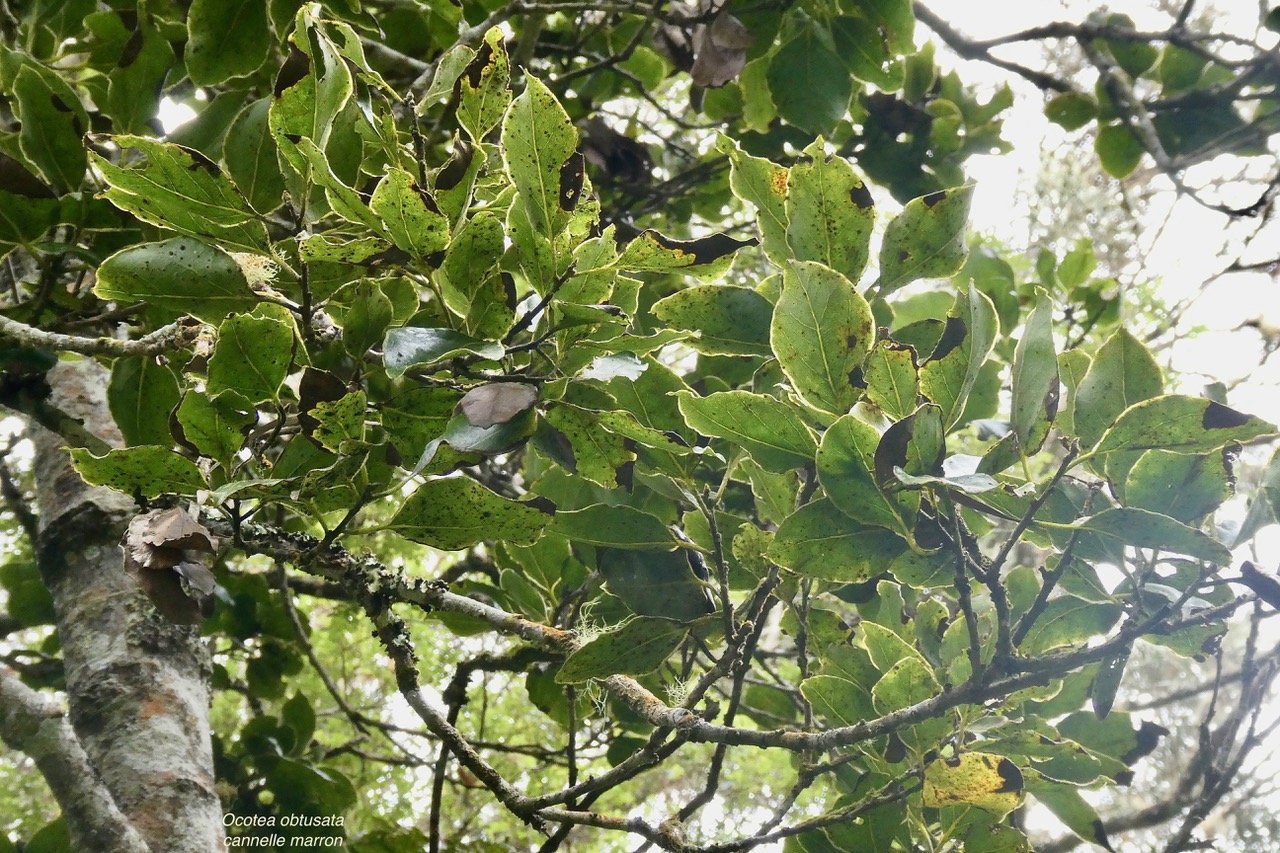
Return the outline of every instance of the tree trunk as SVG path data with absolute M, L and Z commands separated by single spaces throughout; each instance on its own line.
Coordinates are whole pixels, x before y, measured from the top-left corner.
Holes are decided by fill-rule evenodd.
M 172 625 L 160 615 L 123 568 L 121 537 L 136 508 L 128 498 L 109 490 L 86 485 L 71 466 L 61 438 L 33 424 L 35 479 L 40 522 L 36 551 L 42 576 L 54 599 L 65 668 L 71 722 L 86 755 L 121 812 L 153 850 L 178 853 L 226 850 L 221 807 L 215 790 L 208 710 L 210 659 L 197 627 Z M 106 372 L 92 360 L 60 363 L 47 377 L 54 391 L 50 402 L 114 447 L 123 443 L 106 407 Z M 81 849 L 92 850 L 92 827 L 69 825 L 71 836 Z

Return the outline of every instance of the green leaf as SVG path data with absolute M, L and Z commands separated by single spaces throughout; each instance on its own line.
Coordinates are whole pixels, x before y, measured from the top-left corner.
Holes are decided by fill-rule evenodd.
M 97 153 L 92 154 L 93 164 L 109 185 L 103 195 L 116 206 L 133 214 L 144 221 L 191 236 L 212 238 L 224 245 L 250 252 L 261 252 L 270 244 L 265 227 L 240 193 L 218 166 L 198 151 L 137 136 L 113 136 L 108 140 L 126 151 L 139 151 L 146 159 L 126 167 L 115 165 Z
M 286 136 L 303 137 L 313 143 L 317 150 L 323 150 L 327 144 L 336 121 L 353 95 L 354 85 L 350 67 L 331 40 L 325 35 L 314 16 L 319 7 L 305 6 L 298 11 L 290 40 L 309 60 L 307 73 L 291 86 L 277 93 L 271 109 L 270 124 L 273 134 L 279 138 Z
M 668 549 L 679 542 L 669 528 L 655 516 L 626 505 L 594 504 L 579 510 L 558 512 L 550 530 L 575 542 L 614 548 L 637 549 Z
M 1120 451 L 1160 449 L 1189 453 L 1201 453 L 1217 449 L 1231 442 L 1246 442 L 1258 437 L 1276 434 L 1275 426 L 1254 416 L 1247 415 L 1207 399 L 1178 395 L 1166 395 L 1134 404 L 1125 410 L 1102 436 L 1094 452 L 1099 454 Z
M 1204 454 L 1185 454 L 1156 450 L 1145 452 L 1129 471 L 1124 488 L 1124 501 L 1126 505 L 1158 512 L 1188 524 L 1197 524 L 1234 495 L 1235 478 L 1232 464 L 1237 449 L 1230 447 L 1216 452 Z
M 1088 94 L 1073 92 L 1068 92 L 1057 95 L 1049 100 L 1045 108 L 1045 114 L 1048 119 L 1068 131 L 1073 131 L 1085 126 L 1098 115 L 1098 102 Z
M 197 86 L 214 86 L 234 77 L 247 75 L 257 69 L 265 60 L 272 41 L 267 16 L 267 4 L 253 0 L 193 0 L 187 18 L 188 39 L 184 56 L 187 72 Z
M 981 372 L 983 363 L 991 351 L 999 331 L 996 310 L 990 298 L 971 285 L 968 290 L 957 295 L 954 305 L 948 313 L 944 329 L 928 357 L 919 370 L 921 394 L 942 409 L 947 431 L 963 420 L 969 396 Z
M 596 549 L 596 563 L 608 591 L 620 599 L 633 613 L 688 623 L 715 611 L 707 591 L 695 575 L 690 559 L 691 552 L 676 550 L 667 551 L 622 549 L 603 547 Z
M 405 170 L 393 167 L 379 182 L 372 195 L 369 205 L 371 210 L 381 218 L 388 235 L 396 246 L 417 258 L 422 258 L 443 250 L 449 245 L 449 224 L 428 192 L 417 185 L 415 179 Z
M 985 820 L 976 819 L 977 814 L 971 810 L 969 814 L 970 822 L 964 836 L 964 850 L 981 850 L 987 853 L 1035 853 L 1031 843 L 1023 831 L 994 819 L 992 815 L 987 815 Z
M 1076 787 L 1069 785 L 1046 783 L 1039 783 L 1028 787 L 1030 794 L 1081 839 L 1109 851 L 1113 850 L 1106 833 L 1105 828 L 1095 809 L 1081 795 Z
M 1095 149 L 1106 172 L 1113 177 L 1122 179 L 1130 175 L 1137 167 L 1145 151 L 1143 145 L 1129 128 L 1121 124 L 1109 124 L 1099 130 L 1095 143 Z
M 362 279 L 353 287 L 351 299 L 341 323 L 343 331 L 342 344 L 349 354 L 358 359 L 384 339 L 384 334 L 393 321 L 394 313 L 392 302 L 383 291 L 380 282 L 373 279 Z
M 502 125 L 502 151 L 508 174 L 519 192 L 520 201 L 535 232 L 551 240 L 563 231 L 577 202 L 581 184 L 576 185 L 571 173 L 581 171 L 581 157 L 575 157 L 579 135 L 571 120 L 552 92 L 538 79 L 528 76 L 526 89 L 511 103 Z M 577 161 L 578 167 L 575 171 L 572 161 Z
M 441 55 L 436 64 L 436 69 L 429 86 L 419 101 L 417 111 L 419 116 L 437 101 L 452 93 L 458 80 L 474 59 L 477 53 L 475 49 L 460 43 L 453 45 Z
M 891 486 L 895 480 L 902 482 L 901 475 L 895 475 L 895 468 L 907 475 L 927 475 L 940 474 L 946 453 L 940 408 L 931 404 L 924 404 L 911 414 L 891 425 L 880 438 L 873 459 L 875 478 L 881 486 Z
M 699 336 L 689 342 L 697 351 L 710 355 L 770 355 L 769 333 L 773 307 L 763 296 L 748 287 L 714 284 L 687 288 L 656 302 L 651 309 L 656 317 L 672 328 L 698 331 Z
M 216 395 L 225 390 L 234 390 L 253 403 L 277 400 L 279 391 L 292 363 L 296 343 L 293 325 L 271 315 L 275 312 L 266 310 L 269 306 L 263 306 L 251 313 L 233 315 L 220 325 L 216 344 L 208 365 L 208 385 L 210 393 Z
M 1062 735 L 1101 755 L 1110 757 L 1128 765 L 1153 751 L 1158 744 L 1161 736 L 1169 734 L 1168 729 L 1146 720 L 1135 731 L 1131 715 L 1125 712 L 1113 712 L 1104 720 L 1100 720 L 1090 711 L 1077 711 L 1070 714 L 1055 726 Z
M 831 20 L 831 30 L 837 53 L 841 57 L 851 73 L 860 80 L 873 84 L 883 92 L 891 92 L 902 88 L 904 80 L 904 67 L 890 51 L 884 37 L 884 31 L 872 21 L 859 14 L 837 16 Z M 861 7 L 857 10 L 864 13 L 868 7 Z M 912 52 L 910 48 L 903 52 Z
M 1059 647 L 1082 644 L 1090 638 L 1107 632 L 1113 627 L 1120 617 L 1122 611 L 1120 605 L 1107 602 L 1089 601 L 1069 595 L 1060 595 L 1050 600 L 1031 627 L 1019 648 L 1028 655 L 1038 655 Z
M 1103 43 L 1116 61 L 1129 77 L 1136 80 L 1153 66 L 1159 57 L 1159 50 L 1151 44 L 1141 39 L 1118 38 L 1103 39 Z M 1112 14 L 1106 17 L 1106 25 L 1110 28 L 1132 32 L 1136 30 L 1134 20 L 1125 14 Z
M 0 190 L 0 257 L 17 248 L 30 246 L 44 236 L 47 231 L 65 218 L 63 204 L 57 197 L 36 197 Z M 39 184 L 39 179 L 30 174 L 30 180 Z M 13 168 L 21 168 L 15 161 Z
M 979 494 L 990 491 L 1001 484 L 988 474 L 980 473 L 952 476 L 911 475 L 900 467 L 894 466 L 895 479 L 910 488 L 917 488 L 927 485 L 935 485 L 969 494 Z
M 428 480 L 409 497 L 389 524 L 389 529 L 412 541 L 448 551 L 466 549 L 487 540 L 527 544 L 537 539 L 553 517 L 536 507 L 504 498 L 466 477 L 448 477 Z
M 509 62 L 501 28 L 494 26 L 486 34 L 475 57 L 458 78 L 457 88 L 459 95 L 457 114 L 458 123 L 463 127 L 474 142 L 480 143 L 501 120 L 511 101 L 509 85 Z
M 881 492 L 873 474 L 873 458 L 881 437 L 874 429 L 851 414 L 837 420 L 824 434 L 816 456 L 816 467 L 819 481 L 833 504 L 849 517 L 866 525 L 888 528 L 905 536 L 910 536 L 910 527 L 903 518 L 904 508 Z M 918 495 L 910 494 L 901 497 L 907 500 L 906 510 L 912 507 L 911 501 L 918 503 Z
M 456 450 L 466 453 L 498 454 L 515 449 L 532 435 L 537 425 L 536 411 L 530 408 L 504 423 L 496 423 L 487 427 L 473 426 L 466 416 L 461 414 L 450 420 L 442 439 Z
M 1092 363 L 1090 356 L 1077 348 L 1061 352 L 1058 357 L 1060 378 L 1066 390 L 1067 405 L 1060 408 L 1056 421 L 1057 427 L 1067 435 L 1078 435 L 1075 417 L 1075 410 L 1078 398 L 1078 390 Z
M 1208 61 L 1204 56 L 1191 50 L 1169 43 L 1163 49 L 1158 69 L 1164 95 L 1177 94 L 1193 87 L 1201 78 Z
M 941 689 L 930 667 L 917 655 L 902 658 L 890 665 L 871 690 L 873 705 L 878 714 L 888 714 L 911 706 L 935 696 Z
M 557 683 L 576 683 L 594 679 L 603 679 L 615 674 L 644 675 L 657 669 L 682 642 L 688 630 L 683 624 L 668 619 L 640 616 L 629 620 L 619 628 L 600 634 L 571 653 L 555 676 Z
M 845 276 L 816 262 L 792 261 L 784 272 L 782 293 L 776 304 L 771 327 L 771 345 L 783 371 L 800 397 L 811 406 L 835 414 L 846 413 L 860 395 L 855 372 L 874 344 L 874 322 L 869 305 Z
M 504 249 L 505 235 L 501 221 L 490 212 L 481 212 L 462 225 L 451 240 L 442 266 L 444 299 L 447 306 L 458 315 L 468 321 L 468 328 L 474 332 L 477 324 L 487 312 L 487 303 L 493 298 L 485 285 L 495 274 Z
M 290 758 L 280 758 L 271 765 L 271 769 L 266 775 L 268 785 L 280 807 L 292 814 L 302 814 L 311 811 L 328 815 L 340 815 L 347 811 L 356 801 L 357 793 L 345 775 L 327 766 L 324 770 Z
M 380 234 L 384 233 L 389 228 L 378 215 L 373 212 L 357 192 L 342 182 L 333 171 L 323 151 L 310 139 L 303 137 L 293 138 L 277 133 L 275 138 L 283 159 L 291 163 L 296 170 L 324 189 L 326 198 L 333 212 L 352 223 L 371 229 Z M 394 216 L 394 211 L 388 210 L 388 216 Z M 408 216 L 415 212 L 411 207 Z
M 194 462 L 164 447 L 145 445 L 131 448 L 110 450 L 103 457 L 96 457 L 83 448 L 73 448 L 71 452 L 73 464 L 84 480 L 92 485 L 106 486 L 129 495 L 140 495 L 146 498 L 155 498 L 162 494 L 194 495 L 198 490 L 206 487 L 204 479 Z
M 299 690 L 281 706 L 281 723 L 294 731 L 295 741 L 291 754 L 298 755 L 304 753 L 310 744 L 316 725 L 316 715 L 306 695 Z
M 802 27 L 796 36 L 785 43 L 772 58 L 767 75 L 768 84 L 779 115 L 789 123 L 816 135 L 830 133 L 847 111 L 852 93 L 852 83 L 843 62 L 819 36 L 815 27 Z
M 14 623 L 23 628 L 41 625 L 52 625 L 56 623 L 56 612 L 52 596 L 41 578 L 39 570 L 35 564 L 18 558 L 10 557 L 0 567 L 0 587 L 5 591 L 7 612 Z
M 245 107 L 237 116 L 228 130 L 223 149 L 223 157 L 230 175 L 252 209 L 265 215 L 282 205 L 285 186 L 277 155 L 276 146 L 268 126 L 270 99 L 261 99 Z
M 801 692 L 811 704 L 815 712 L 835 726 L 853 725 L 877 717 L 869 691 L 866 687 L 851 680 L 837 675 L 822 674 L 806 678 L 801 684 Z
M 225 468 L 230 467 L 234 458 L 244 444 L 244 430 L 256 421 L 256 412 L 252 403 L 235 391 L 227 391 L 216 396 L 189 390 L 182 398 L 175 415 L 183 437 L 182 444 L 191 446 L 203 455 L 216 460 Z
M 1089 240 L 1080 240 L 1075 247 L 1065 255 L 1056 272 L 1056 278 L 1063 287 L 1074 288 L 1084 284 L 1097 267 L 1097 259 Z
M 1158 549 L 1167 553 L 1178 553 L 1219 565 L 1230 565 L 1230 551 L 1223 545 L 1205 533 L 1159 513 L 1132 507 L 1119 507 L 1105 510 L 1076 524 L 1075 528 L 1094 534 L 1104 556 L 1113 545 Z M 1085 557 L 1085 552 L 1097 551 L 1097 547 L 1092 547 L 1086 539 L 1078 550 Z
M 1090 701 L 1095 713 L 1099 719 L 1105 718 L 1112 708 L 1121 683 L 1130 652 L 1129 648 L 1122 648 L 1121 650 L 1108 656 L 1101 661 L 1097 672 L 1090 686 Z
M 99 266 L 94 292 L 102 299 L 129 302 L 145 301 L 156 307 L 179 314 L 189 314 L 209 323 L 217 323 L 230 312 L 250 310 L 260 299 L 250 288 L 240 266 L 223 250 L 189 237 L 180 237 L 157 243 L 143 243 L 127 247 L 108 258 Z
M 1272 524 L 1280 522 L 1280 449 L 1278 449 L 1269 460 L 1261 475 L 1256 492 L 1251 496 L 1245 516 L 1230 544 L 1235 547 L 1252 539 L 1258 531 Z
M 858 281 L 869 261 L 869 244 L 875 213 L 870 192 L 848 161 L 841 157 L 828 155 L 820 138 L 803 151 L 806 157 L 790 169 L 787 182 L 786 213 L 788 219 L 787 240 L 795 260 L 820 262 L 842 274 L 852 281 Z
M 169 414 L 179 403 L 178 381 L 172 370 L 151 357 L 130 357 L 117 359 L 113 365 L 107 391 L 107 398 L 112 417 L 129 445 L 168 445 L 172 443 L 169 426 Z
M 880 253 L 880 276 L 878 287 L 880 295 L 886 295 L 911 282 L 923 278 L 940 278 L 953 275 L 962 267 L 968 252 L 964 237 L 970 203 L 972 199 L 973 184 L 942 190 L 909 201 L 903 210 L 887 225 Z
M 383 402 L 380 409 L 382 423 L 394 445 L 405 459 L 411 462 L 420 458 L 428 442 L 441 437 L 452 417 L 456 406 L 463 396 L 462 392 L 448 387 L 419 387 L 410 389 Z
M 336 401 L 323 401 L 316 404 L 308 414 L 317 423 L 311 435 L 322 447 L 335 453 L 344 450 L 343 443 L 349 441 L 360 441 L 364 439 L 367 399 L 363 389 L 348 393 Z
M 1127 330 L 1122 328 L 1111 335 L 1101 347 L 1076 391 L 1073 409 L 1076 431 L 1085 447 L 1092 446 L 1126 408 L 1160 395 L 1164 385 L 1162 373 L 1154 358 L 1144 345 Z
M 955 805 L 972 805 L 1002 817 L 1020 805 L 1024 785 L 1022 773 L 1010 758 L 982 752 L 965 752 L 951 758 L 938 758 L 925 767 L 923 787 L 923 802 L 926 808 L 938 808 Z
M 399 378 L 409 367 L 433 365 L 445 360 L 466 356 L 474 356 L 488 360 L 500 359 L 506 350 L 498 342 L 478 340 L 448 329 L 412 327 L 392 328 L 387 334 L 384 343 L 384 365 L 390 378 Z
M 1016 348 L 1012 370 L 1011 424 L 1021 452 L 1026 455 L 1036 452 L 1042 445 L 1057 414 L 1060 389 L 1057 357 L 1053 341 L 1052 328 L 1054 307 L 1051 299 L 1043 289 L 1038 289 L 1036 305 L 1023 328 Z
M 18 143 L 23 156 L 37 169 L 48 183 L 63 190 L 77 190 L 84 179 L 86 168 L 86 152 L 82 143 L 82 135 L 89 129 L 88 118 L 78 96 L 63 79 L 51 71 L 27 61 L 18 71 L 10 93 L 16 107 L 15 112 L 22 125 L 18 134 Z
M 107 104 L 114 128 L 119 131 L 145 134 L 151 131 L 151 123 L 156 117 L 162 86 L 174 62 L 174 54 L 168 40 L 161 31 L 156 20 L 141 15 L 120 59 L 108 73 Z
M 881 527 L 854 523 L 829 500 L 822 499 L 806 504 L 783 520 L 767 550 L 768 559 L 805 577 L 835 582 L 862 583 L 881 573 L 887 564 L 907 548 L 901 537 Z
M 878 342 L 864 363 L 864 378 L 867 398 L 878 406 L 891 418 L 900 419 L 916 409 L 920 392 L 914 349 L 889 339 L 885 339 Z
M 636 460 L 635 452 L 628 450 L 623 438 L 604 429 L 596 413 L 574 406 L 560 404 L 547 411 L 546 420 L 567 438 L 572 448 L 575 474 L 607 488 L 618 488 L 617 478 L 618 468 Z
M 817 448 L 817 442 L 796 408 L 772 397 L 741 391 L 718 392 L 699 398 L 687 390 L 676 393 L 680 409 L 689 426 L 701 434 L 725 439 L 746 449 L 758 463 L 767 470 L 781 473 L 811 463 Z
M 787 239 L 788 221 L 786 202 L 789 170 L 765 159 L 744 154 L 735 141 L 721 135 L 717 142 L 717 149 L 728 158 L 730 163 L 730 187 L 737 197 L 754 205 L 758 212 L 757 221 L 761 235 L 762 247 L 767 257 L 777 266 L 784 267 L 791 254 Z

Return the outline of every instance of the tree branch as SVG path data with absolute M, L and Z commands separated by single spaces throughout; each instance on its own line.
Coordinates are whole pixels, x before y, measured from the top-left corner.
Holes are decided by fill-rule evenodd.
M 186 343 L 199 324 L 189 320 L 179 320 L 136 340 L 122 340 L 106 337 L 92 338 L 45 331 L 19 322 L 0 314 L 0 338 L 7 338 L 21 345 L 86 355 L 109 356 L 148 356 L 179 349 Z
M 119 853 L 150 853 L 150 848 L 120 810 L 104 785 L 63 713 L 51 698 L 27 687 L 9 667 L 0 666 L 0 738 L 10 747 L 29 756 L 37 765 L 62 810 L 74 847 L 84 850 L 110 850 Z

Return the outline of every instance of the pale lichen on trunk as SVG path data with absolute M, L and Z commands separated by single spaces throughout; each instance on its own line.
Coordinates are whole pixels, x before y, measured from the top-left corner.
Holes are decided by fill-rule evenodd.
M 129 498 L 107 489 L 87 486 L 71 467 L 67 451 L 60 437 L 33 425 L 34 468 L 40 523 L 37 551 L 42 575 L 54 598 L 64 660 L 71 721 L 87 756 L 121 811 L 154 851 L 216 851 L 225 849 L 221 807 L 215 790 L 209 717 L 209 655 L 196 627 L 173 625 L 160 616 L 124 568 L 120 540 L 137 508 Z M 122 444 L 105 400 L 106 372 L 93 361 L 62 362 L 49 373 L 53 403 L 112 446 Z M 73 839 L 88 827 L 71 827 Z

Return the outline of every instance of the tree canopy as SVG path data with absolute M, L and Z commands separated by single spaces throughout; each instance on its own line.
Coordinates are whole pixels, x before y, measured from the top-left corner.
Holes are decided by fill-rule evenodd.
M 413 850 L 996 851 L 1123 847 L 1126 832 L 1162 826 L 1161 850 L 1190 850 L 1214 809 L 1240 796 L 1277 667 L 1260 624 L 1280 603 L 1280 580 L 1237 555 L 1278 517 L 1280 462 L 1236 482 L 1239 455 L 1276 438 L 1277 428 L 1214 391 L 1195 397 L 1168 378 L 1118 276 L 1079 234 L 1028 257 L 969 232 L 968 157 L 1011 149 L 1002 127 L 1022 86 L 1055 124 L 1086 138 L 1109 180 L 1160 184 L 1228 219 L 1270 225 L 1275 197 L 1279 10 L 1259 13 L 1251 33 L 1226 32 L 1187 0 L 1150 27 L 1106 11 L 984 40 L 966 36 L 966 21 L 905 0 L 655 3 L 626 0 L 115 0 L 0 3 L 0 404 L 23 419 L 0 459 L 8 558 L 0 569 L 0 730 L 14 823 L 0 826 L 0 851 L 298 849 Z M 1183 766 L 1164 785 L 1124 792 L 1174 724 L 1159 712 L 1199 699 Z M 1134 692 L 1135 661 L 1156 659 L 1173 674 L 1174 689 Z M 1230 187 L 1195 170 L 1225 162 L 1252 170 Z M 976 88 L 953 69 L 963 58 L 990 69 Z M 1006 51 L 1043 45 L 1038 65 Z

